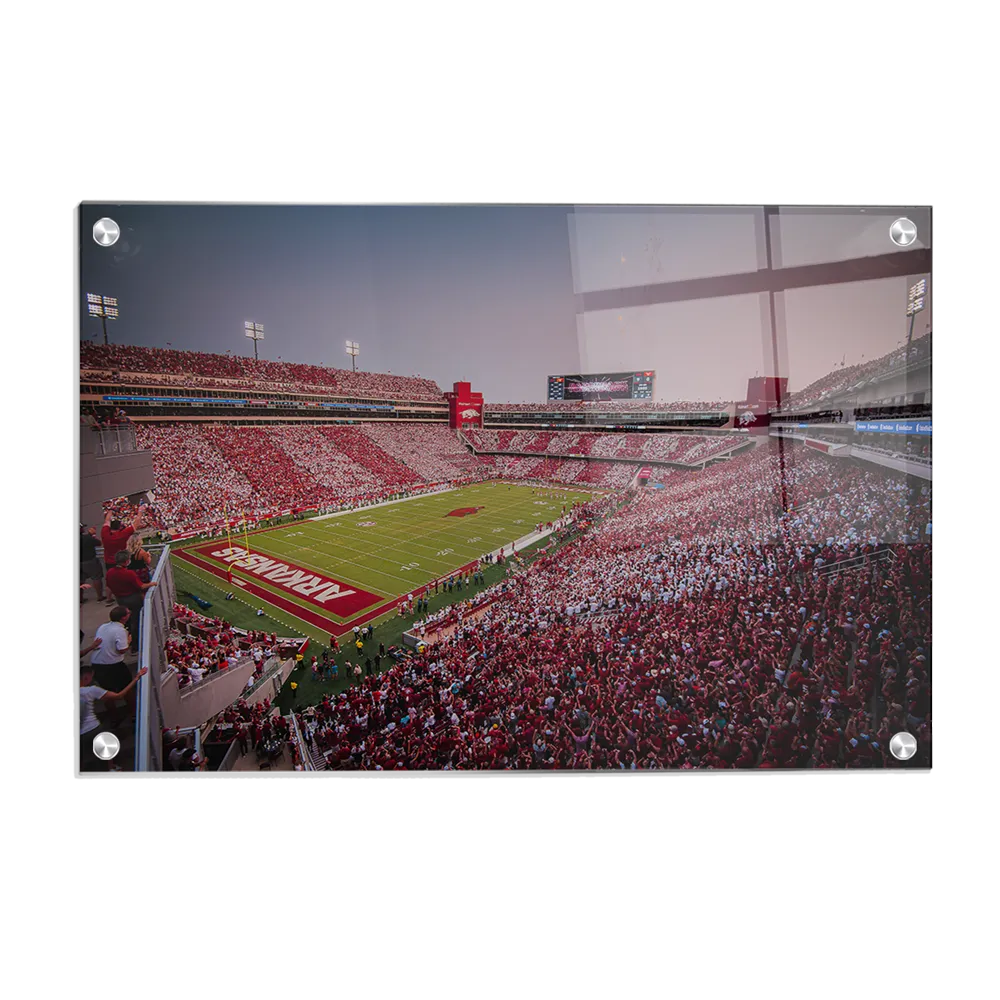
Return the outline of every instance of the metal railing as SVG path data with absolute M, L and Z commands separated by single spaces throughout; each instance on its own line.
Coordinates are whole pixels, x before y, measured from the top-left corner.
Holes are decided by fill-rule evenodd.
M 227 772 L 232 770 L 240 756 L 238 744 L 238 740 L 233 739 L 226 752 L 217 769 L 218 772 Z
M 280 674 L 284 662 L 278 657 L 275 656 L 264 662 L 262 675 L 250 686 L 240 693 L 240 697 L 245 698 L 249 697 L 259 690 L 267 683 Z
M 234 671 L 245 665 L 251 658 L 247 655 L 240 658 L 235 664 L 206 673 L 198 680 L 193 680 L 177 687 L 182 698 L 192 691 L 201 690 L 218 680 L 227 678 Z M 244 698 L 248 691 L 239 696 Z
M 312 762 L 311 755 L 300 730 L 296 713 L 292 710 L 289 714 L 291 721 L 291 729 L 295 742 L 299 758 L 302 764 L 303 769 L 307 771 L 314 771 L 315 767 Z
M 826 576 L 835 575 L 841 572 L 847 572 L 868 567 L 868 566 L 885 561 L 895 561 L 897 557 L 893 549 L 889 546 L 883 546 L 869 553 L 865 553 L 852 557 L 848 557 L 825 564 L 814 571 L 820 576 Z
M 163 770 L 162 740 L 163 720 L 160 689 L 162 672 L 165 664 L 164 649 L 175 595 L 168 545 L 164 549 L 152 577 L 157 586 L 147 590 L 140 615 L 139 667 L 148 670 L 137 685 L 137 702 L 134 768 L 136 772 Z
M 93 428 L 92 432 L 95 436 L 95 454 L 99 456 L 107 456 L 138 451 L 134 426 L 130 424 L 121 424 L 108 427 Z

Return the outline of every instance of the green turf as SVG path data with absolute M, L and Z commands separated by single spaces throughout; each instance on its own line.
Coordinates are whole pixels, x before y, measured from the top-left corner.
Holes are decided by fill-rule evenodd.
M 564 505 L 591 499 L 591 491 L 484 484 L 419 497 L 386 506 L 361 509 L 325 519 L 294 521 L 273 530 L 250 534 L 250 550 L 277 557 L 382 596 L 382 606 L 475 559 L 532 532 L 538 523 L 558 518 Z M 179 600 L 200 611 L 197 605 L 179 591 L 189 591 L 213 603 L 204 613 L 226 619 L 239 627 L 264 629 L 285 636 L 307 635 L 314 645 L 306 660 L 328 643 L 330 631 L 340 631 L 346 620 L 330 613 L 331 627 L 327 631 L 313 626 L 181 559 L 172 559 Z M 296 671 L 292 678 L 299 683 L 297 705 L 314 704 L 323 694 L 344 689 L 345 643 L 342 639 L 340 680 L 314 683 L 307 667 Z M 400 617 L 396 608 L 388 608 L 375 624 L 374 648 L 400 644 L 403 631 L 411 626 L 415 616 Z M 480 587 L 430 596 L 430 614 L 502 579 L 507 566 L 485 565 L 486 583 Z M 299 605 L 311 606 L 261 578 L 246 573 L 247 578 Z M 464 507 L 483 507 L 476 514 L 449 518 L 448 511 Z M 291 704 L 291 692 L 287 684 L 278 703 L 285 709 Z M 548 543 L 547 539 L 523 551 L 527 555 Z M 351 666 L 360 659 L 352 648 L 348 657 Z M 232 545 L 241 545 L 242 537 L 235 533 Z M 230 588 L 237 600 L 223 599 Z M 375 521 L 369 528 L 358 522 Z M 258 606 L 266 615 L 256 616 Z
M 402 635 L 423 615 L 399 616 L 395 609 L 376 624 L 374 634 L 359 654 L 350 642 L 341 641 L 341 648 L 336 658 L 340 668 L 337 680 L 313 680 L 309 664 L 313 655 L 320 656 L 328 637 L 315 636 L 317 644 L 310 648 L 301 666 L 293 671 L 290 680 L 297 681 L 298 687 L 293 698 L 290 686 L 286 683 L 276 702 L 283 712 L 293 706 L 300 708 L 318 703 L 324 694 L 336 694 L 350 685 L 353 672 L 348 675 L 345 670 L 345 662 L 351 672 L 356 662 L 364 667 L 365 658 L 376 653 L 381 642 L 388 650 L 392 645 L 403 645 Z M 502 580 L 510 568 L 509 564 L 488 564 L 484 566 L 485 583 L 462 591 L 443 592 L 430 595 L 428 614 L 432 614 L 449 605 L 458 603 Z M 550 554 L 554 545 L 548 537 L 525 547 L 521 554 L 525 562 L 531 562 L 541 548 L 547 548 Z M 384 672 L 394 662 L 387 657 L 382 660 L 380 672 Z
M 558 518 L 564 505 L 588 500 L 592 494 L 578 490 L 554 490 L 502 484 L 484 484 L 420 497 L 380 507 L 366 508 L 318 520 L 303 520 L 249 536 L 250 550 L 309 569 L 380 596 L 380 603 L 366 610 L 371 612 L 483 555 L 532 532 L 538 522 Z M 314 605 L 262 578 L 235 568 L 234 577 L 252 580 L 256 585 L 312 610 Z M 324 612 L 331 620 L 331 631 L 336 631 L 355 616 L 340 617 L 332 609 Z M 448 511 L 465 507 L 482 507 L 477 513 L 462 517 L 448 517 Z M 232 538 L 233 546 L 240 546 L 244 539 L 236 532 Z M 222 560 L 209 560 L 224 568 Z
M 304 636 L 303 623 L 271 605 L 249 599 L 237 588 L 229 589 L 223 581 L 204 570 L 178 559 L 172 559 L 172 568 L 177 600 L 201 615 L 221 618 L 242 629 L 272 632 L 284 637 Z M 192 594 L 210 602 L 211 607 L 206 609 L 193 600 Z M 234 600 L 228 602 L 224 597 L 229 591 L 234 593 Z M 257 616 L 258 606 L 265 611 L 265 615 Z

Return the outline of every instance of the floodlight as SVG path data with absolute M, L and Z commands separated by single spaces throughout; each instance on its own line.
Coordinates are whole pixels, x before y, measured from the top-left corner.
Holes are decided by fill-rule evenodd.
M 263 324 L 259 324 L 252 321 L 245 321 L 244 325 L 245 337 L 253 340 L 254 344 L 254 356 L 256 361 L 258 351 L 257 342 L 264 339 L 264 328 Z
M 352 370 L 356 372 L 356 357 L 360 354 L 359 343 L 347 339 L 345 353 L 352 357 Z
M 910 320 L 907 338 L 907 351 L 912 341 L 913 329 L 916 314 L 926 308 L 927 278 L 925 275 L 908 287 L 906 315 Z
M 104 335 L 104 344 L 108 345 L 107 329 L 106 324 L 107 320 L 117 320 L 119 316 L 118 302 L 117 297 L 105 296 L 94 293 L 86 293 L 88 315 L 101 319 Z

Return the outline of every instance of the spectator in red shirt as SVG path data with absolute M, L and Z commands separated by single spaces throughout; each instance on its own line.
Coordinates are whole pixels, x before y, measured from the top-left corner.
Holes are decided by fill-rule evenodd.
M 136 572 L 128 568 L 130 556 L 126 550 L 122 549 L 116 554 L 114 566 L 107 571 L 107 588 L 117 601 L 118 605 L 128 608 L 136 625 L 131 631 L 132 638 L 131 651 L 136 652 L 138 648 L 139 636 L 139 617 L 143 603 L 145 591 L 156 586 L 156 582 L 144 583 Z
M 103 558 L 106 567 L 110 568 L 115 565 L 118 552 L 125 550 L 131 535 L 142 526 L 145 507 L 140 507 L 131 525 L 126 526 L 118 519 L 113 517 L 110 509 L 106 514 L 104 523 L 101 530 L 101 540 L 104 552 Z

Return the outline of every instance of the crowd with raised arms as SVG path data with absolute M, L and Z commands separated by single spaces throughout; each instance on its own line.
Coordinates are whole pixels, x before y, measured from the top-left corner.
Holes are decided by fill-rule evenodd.
M 574 543 L 517 572 L 483 614 L 425 652 L 318 705 L 316 736 L 338 768 L 495 768 L 831 767 L 892 766 L 887 737 L 903 727 L 917 735 L 923 754 L 930 745 L 930 549 L 921 539 L 931 499 L 891 474 L 799 454 L 792 460 L 764 448 L 699 475 L 680 472 L 663 491 L 637 493 L 622 511 Z M 836 560 L 867 553 L 870 561 L 854 572 L 824 573 Z
M 316 390 L 341 394 L 398 398 L 441 400 L 443 395 L 436 383 L 420 376 L 401 376 L 390 373 L 358 372 L 323 366 L 257 359 L 247 356 L 120 345 L 104 345 L 81 342 L 81 369 L 117 373 L 116 381 L 123 381 L 122 373 L 144 373 L 173 376 L 175 384 L 229 388 L 265 388 L 307 394 Z

